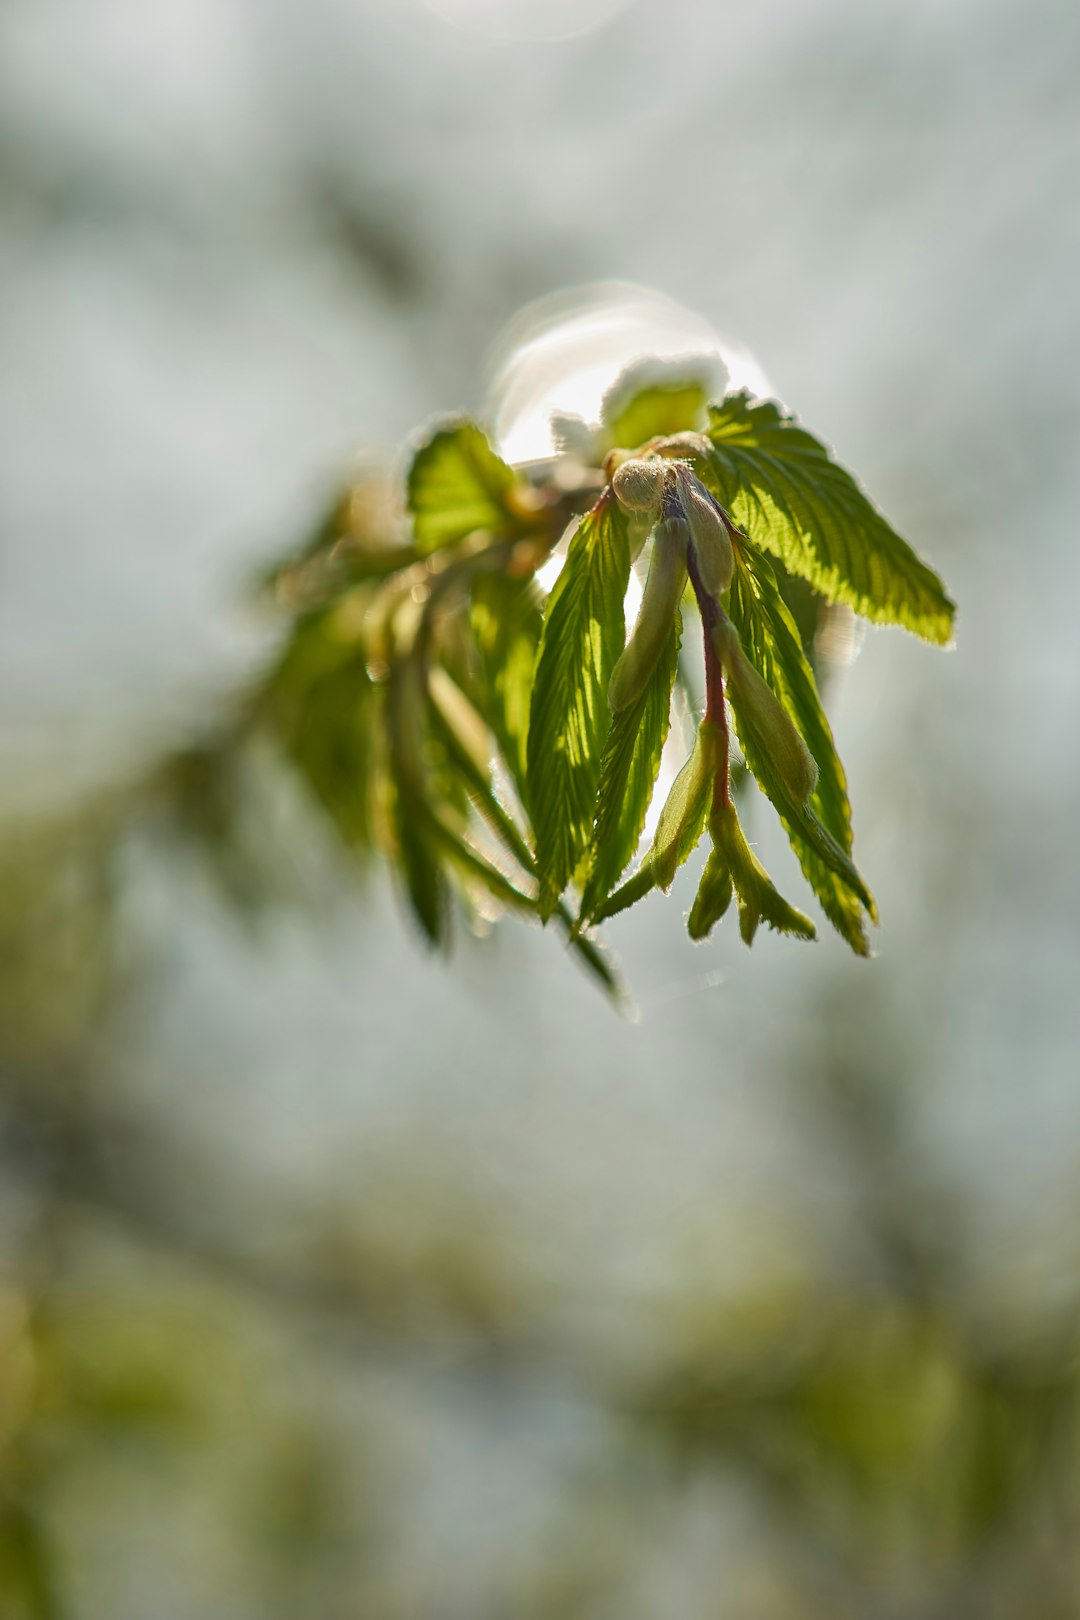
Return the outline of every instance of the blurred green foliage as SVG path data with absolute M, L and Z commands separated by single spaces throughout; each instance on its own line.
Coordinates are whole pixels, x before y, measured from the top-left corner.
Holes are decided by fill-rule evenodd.
M 111 1572 L 130 1565 L 135 1534 L 151 1570 L 190 1568 L 191 1587 L 177 1613 L 341 1617 L 442 1615 L 441 1575 L 411 1501 L 428 1442 L 408 1440 L 410 1422 L 439 1427 L 439 1411 L 503 1413 L 529 1431 L 572 1418 L 578 1437 L 559 1462 L 527 1534 L 516 1533 L 452 1578 L 477 1613 L 583 1617 L 664 1613 L 674 1591 L 687 1614 L 769 1617 L 985 1616 L 992 1620 L 1065 1620 L 1080 1603 L 1080 1371 L 1071 1319 L 1040 1323 L 977 1305 L 965 1272 L 963 1208 L 913 1178 L 898 1057 L 864 1066 L 849 1044 L 822 1043 L 807 1082 L 819 1129 L 859 1166 L 864 1264 L 849 1270 L 801 1233 L 778 1230 L 750 1284 L 714 1289 L 706 1251 L 645 1301 L 616 1308 L 604 1333 L 582 1332 L 575 1300 L 501 1240 L 497 1211 L 447 1184 L 436 1163 L 389 1166 L 352 1206 L 312 1208 L 286 1254 L 229 1218 L 230 1190 L 124 1107 L 95 1063 L 95 1031 L 133 989 L 126 954 L 122 844 L 143 817 L 158 838 L 176 833 L 161 817 L 163 778 L 160 774 L 20 855 L 4 872 L 4 1005 L 0 1152 L 23 1213 L 8 1225 L 0 1323 L 0 1613 L 15 1620 L 81 1620 L 109 1609 Z M 182 824 L 220 859 L 236 835 L 233 816 L 210 814 Z M 248 905 L 251 895 L 229 875 L 221 892 Z M 315 681 L 335 665 L 308 664 Z

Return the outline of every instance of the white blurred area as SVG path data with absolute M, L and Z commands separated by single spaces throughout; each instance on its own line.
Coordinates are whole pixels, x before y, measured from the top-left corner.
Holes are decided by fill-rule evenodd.
M 779 395 L 856 470 L 899 529 L 941 569 L 960 606 L 956 650 L 943 654 L 895 631 L 874 631 L 828 699 L 854 802 L 857 854 L 882 907 L 877 961 L 854 962 L 827 929 L 813 948 L 766 936 L 745 952 L 730 919 L 708 947 L 691 948 L 683 928 L 694 872 L 611 928 L 644 1020 L 620 1024 L 553 938 L 511 922 L 484 943 L 461 938 L 450 966 L 425 958 L 383 884 L 325 928 L 290 917 L 254 946 L 189 873 L 139 871 L 134 956 L 144 1000 L 98 1035 L 110 1093 L 237 1182 L 261 1244 L 288 1243 L 290 1213 L 322 1199 L 361 1203 L 389 1167 L 416 1167 L 415 1203 L 434 1225 L 468 1205 L 560 1300 L 584 1341 L 616 1339 L 631 1358 L 660 1331 L 657 1301 L 704 1269 L 720 1291 L 779 1253 L 793 1275 L 848 1275 L 863 1252 L 854 1209 L 859 1167 L 820 1127 L 807 1093 L 824 1063 L 846 1061 L 900 1098 L 915 1174 L 969 1199 L 970 1290 L 986 1312 L 1019 1313 L 1022 1333 L 1073 1307 L 1080 1144 L 1075 918 L 1080 914 L 1077 602 L 1080 598 L 1079 347 L 1080 11 L 1048 0 L 777 0 L 759 5 L 513 0 L 17 0 L 0 9 L 0 813 L 48 817 L 193 732 L 266 656 L 267 630 L 245 605 L 250 573 L 301 534 L 357 451 L 396 453 L 414 427 L 443 410 L 484 411 L 510 459 L 548 454 L 553 410 L 595 420 L 605 388 L 639 354 L 708 356 L 733 386 Z M 500 1534 L 498 1511 L 464 1524 L 460 1472 L 479 1473 L 470 1408 L 436 1438 L 420 1507 L 462 1614 L 474 1612 L 464 1572 Z M 803 904 L 801 877 L 759 802 L 750 831 L 784 890 Z M 109 1620 L 145 1620 L 146 1546 L 122 1525 L 130 1598 Z M 184 1598 L 184 1557 L 149 1570 L 179 1620 L 231 1612 Z
M 528 305 L 512 322 L 496 346 L 488 411 L 501 454 L 514 463 L 553 455 L 559 445 L 558 420 L 575 417 L 589 427 L 599 422 L 605 396 L 628 373 L 642 376 L 700 377 L 715 399 L 730 389 L 746 388 L 761 398 L 773 392 L 760 366 L 748 350 L 719 335 L 708 320 L 652 289 L 607 282 L 563 291 Z
M 624 8 L 629 0 L 423 0 L 428 8 L 438 17 L 466 32 L 504 42 L 559 42 L 577 38 L 607 23 Z

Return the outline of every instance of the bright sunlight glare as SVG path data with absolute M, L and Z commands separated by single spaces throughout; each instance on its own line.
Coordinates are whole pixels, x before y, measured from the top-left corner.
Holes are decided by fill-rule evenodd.
M 647 358 L 674 365 L 682 360 L 691 375 L 703 375 L 718 395 L 727 387 L 746 388 L 765 397 L 772 391 L 759 364 L 750 352 L 721 336 L 708 320 L 656 291 L 626 283 L 604 282 L 571 289 L 533 303 L 514 321 L 497 347 L 492 367 L 491 413 L 500 451 L 511 463 L 549 457 L 558 446 L 552 418 L 580 418 L 590 425 L 597 423 L 604 394 L 628 367 Z

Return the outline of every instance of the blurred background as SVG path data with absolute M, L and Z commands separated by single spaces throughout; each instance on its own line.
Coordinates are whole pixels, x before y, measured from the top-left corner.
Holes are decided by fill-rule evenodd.
M 3 0 L 0 13 L 0 1609 L 3 1620 L 533 1620 L 1066 1618 L 1080 1614 L 1080 875 L 1078 346 L 1080 342 L 1080 13 L 1066 0 L 764 0 L 565 0 Z M 642 1016 L 620 1021 L 551 935 L 511 922 L 432 961 L 377 870 L 357 878 L 325 825 L 273 762 L 242 850 L 214 842 L 238 786 L 199 776 L 198 739 L 273 653 L 275 625 L 249 603 L 250 578 L 303 534 L 360 451 L 390 454 L 433 412 L 494 412 L 491 389 L 536 319 L 521 309 L 556 295 L 579 336 L 630 303 L 666 351 L 726 341 L 858 473 L 899 529 L 941 569 L 960 607 L 956 648 L 942 654 L 897 631 L 873 631 L 827 695 L 854 802 L 858 850 L 884 917 L 874 963 L 855 961 L 831 933 L 812 949 L 768 935 L 747 953 L 730 925 L 695 950 L 682 929 L 697 874 L 609 927 Z M 142 785 L 179 758 L 214 860 L 201 859 Z M 805 904 L 794 865 L 763 816 L 753 825 L 782 889 Z

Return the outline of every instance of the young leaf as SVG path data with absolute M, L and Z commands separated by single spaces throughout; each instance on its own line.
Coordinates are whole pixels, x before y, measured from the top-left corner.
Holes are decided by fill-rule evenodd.
M 408 474 L 407 494 L 418 551 L 427 554 L 459 541 L 478 529 L 499 533 L 515 527 L 518 521 L 508 494 L 520 481 L 514 470 L 496 455 L 480 427 L 466 420 L 440 427 L 414 454 Z
M 571 541 L 567 559 L 551 593 L 535 671 L 527 745 L 527 800 L 535 835 L 541 914 L 546 921 L 590 844 L 603 749 L 610 724 L 608 688 L 615 663 L 622 651 L 625 631 L 623 605 L 630 568 L 626 520 L 611 495 L 606 493 L 582 519 Z
M 797 858 L 829 919 L 858 954 L 869 954 L 863 911 L 876 921 L 874 900 L 850 858 L 852 834 L 846 779 L 794 621 L 782 599 L 769 561 L 743 537 L 735 545 L 735 567 L 729 598 L 729 614 L 739 633 L 744 652 L 787 710 L 819 768 L 817 782 L 807 806 L 795 805 L 773 769 L 768 749 L 760 744 L 746 714 L 733 702 L 739 737 L 748 765 L 777 809 Z
M 652 384 L 636 391 L 628 397 L 620 397 L 618 390 L 604 403 L 604 422 L 611 445 L 634 448 L 652 439 L 699 427 L 702 422 L 707 395 L 703 381 L 690 378 L 686 380 Z
M 670 724 L 671 693 L 678 662 L 682 618 L 677 613 L 664 649 L 647 686 L 635 702 L 614 716 L 605 747 L 597 796 L 589 874 L 582 898 L 581 915 L 587 919 L 605 901 L 632 858 L 640 840 L 659 769 L 661 755 Z
M 932 641 L 945 644 L 951 639 L 955 608 L 936 573 L 896 533 L 852 477 L 831 455 L 827 447 L 771 401 L 755 402 L 743 391 L 710 408 L 709 438 L 714 449 L 700 472 L 713 483 L 735 522 L 746 528 L 753 541 L 781 558 L 789 571 L 806 579 L 828 599 L 847 603 L 858 613 L 877 622 L 899 624 Z

